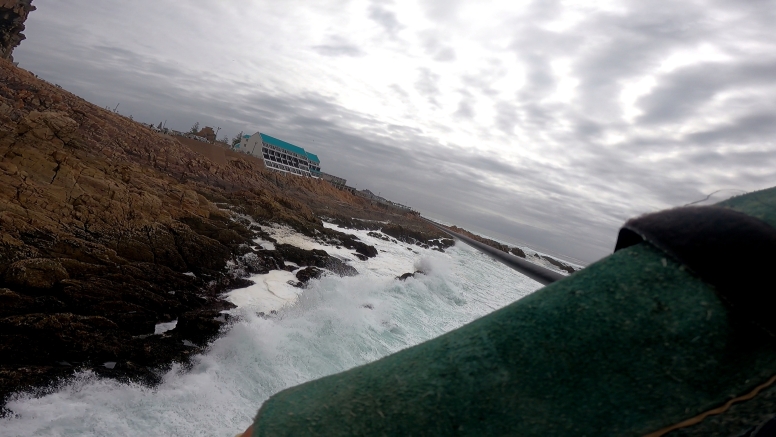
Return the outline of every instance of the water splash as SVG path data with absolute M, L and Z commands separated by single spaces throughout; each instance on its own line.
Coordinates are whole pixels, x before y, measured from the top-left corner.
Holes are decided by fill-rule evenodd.
M 257 307 L 249 303 L 237 309 L 239 319 L 223 336 L 212 343 L 207 352 L 194 358 L 190 368 L 175 366 L 165 374 L 161 384 L 153 388 L 101 378 L 89 372 L 83 372 L 61 385 L 54 393 L 39 398 L 23 393 L 7 404 L 16 416 L 0 420 L 2 436 L 38 436 L 233 435 L 248 424 L 262 402 L 284 388 L 364 364 L 447 332 L 520 298 L 536 289 L 539 285 L 466 246 L 459 245 L 442 254 L 413 246 L 411 251 L 404 247 L 368 237 L 365 232 L 347 231 L 384 251 L 378 257 L 356 265 L 362 275 L 349 278 L 330 276 L 314 282 L 291 303 L 270 317 L 257 316 Z M 402 282 L 393 278 L 416 266 L 426 273 Z

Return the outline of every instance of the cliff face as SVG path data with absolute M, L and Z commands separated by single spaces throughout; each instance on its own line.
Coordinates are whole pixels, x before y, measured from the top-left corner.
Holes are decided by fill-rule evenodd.
M 12 53 L 15 47 L 17 47 L 25 37 L 21 32 L 25 29 L 24 22 L 26 21 L 28 14 L 37 8 L 31 5 L 32 0 L 0 0 L 0 58 L 13 60 Z

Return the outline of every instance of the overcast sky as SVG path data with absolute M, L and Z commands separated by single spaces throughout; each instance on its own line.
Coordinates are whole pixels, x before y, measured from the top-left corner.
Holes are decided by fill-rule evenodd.
M 323 170 L 437 218 L 504 240 L 529 245 L 589 262 L 611 253 L 619 226 L 630 216 L 694 202 L 719 189 L 725 196 L 776 185 L 776 0 L 636 1 L 538 1 L 430 0 L 416 1 L 188 0 L 33 0 L 38 9 L 27 19 L 26 39 L 13 55 L 20 65 L 102 107 L 108 106 L 142 121 L 187 131 L 195 122 L 221 128 L 219 136 L 261 131 L 301 146 L 321 157 Z

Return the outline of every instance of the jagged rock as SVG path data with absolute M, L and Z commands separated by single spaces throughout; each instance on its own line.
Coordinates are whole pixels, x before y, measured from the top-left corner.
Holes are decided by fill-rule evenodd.
M 342 241 L 343 246 L 349 249 L 355 250 L 358 254 L 362 255 L 366 258 L 370 258 L 374 257 L 378 255 L 378 251 L 374 246 L 368 245 L 362 242 L 357 240 L 357 237 L 353 236 L 347 236 L 353 238 L 347 238 Z
M 522 258 L 526 258 L 526 255 L 524 251 L 519 248 L 515 247 L 513 247 L 512 249 L 511 247 L 510 253 L 514 255 Z
M 12 60 L 12 52 L 26 37 L 21 33 L 25 28 L 24 23 L 29 13 L 35 10 L 35 6 L 31 5 L 32 0 L 0 0 L 0 57 Z
M 547 261 L 551 264 L 558 268 L 567 272 L 570 274 L 575 272 L 576 270 L 572 267 L 551 257 L 542 255 L 539 255 L 539 257 Z

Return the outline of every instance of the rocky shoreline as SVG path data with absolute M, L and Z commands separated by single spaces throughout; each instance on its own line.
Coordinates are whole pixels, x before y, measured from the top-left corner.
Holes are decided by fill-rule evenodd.
M 221 297 L 228 290 L 248 286 L 247 275 L 287 268 L 286 261 L 309 268 L 299 279 L 302 284 L 325 269 L 343 275 L 357 274 L 354 268 L 322 251 L 308 251 L 279 243 L 273 251 L 256 247 L 255 239 L 272 241 L 259 225 L 281 224 L 328 245 L 346 247 L 362 260 L 379 254 L 355 237 L 325 228 L 320 217 L 346 221 L 353 219 L 390 221 L 397 230 L 395 238 L 415 238 L 418 244 L 431 244 L 444 236 L 409 213 L 368 202 L 321 181 L 270 173 L 259 162 L 236 154 L 227 155 L 226 165 L 217 164 L 174 139 L 156 133 L 141 124 L 95 106 L 0 59 L 0 347 L 0 406 L 6 403 L 10 394 L 19 390 L 50 391 L 51 383 L 84 369 L 109 377 L 153 384 L 172 362 L 186 363 L 231 321 L 222 311 L 232 306 Z M 178 320 L 174 329 L 155 335 L 156 325 Z
M 500 243 L 494 240 L 477 235 L 457 226 L 452 226 L 448 228 L 454 232 L 461 234 L 501 251 L 520 257 L 539 265 L 545 265 L 552 269 L 571 274 L 581 269 L 549 256 L 543 255 L 537 252 L 531 253 L 527 253 L 521 248 Z

